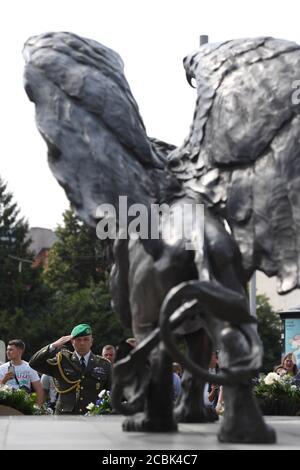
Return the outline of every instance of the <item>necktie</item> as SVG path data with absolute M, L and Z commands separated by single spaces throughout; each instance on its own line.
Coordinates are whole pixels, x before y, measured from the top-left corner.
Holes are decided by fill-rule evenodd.
M 80 361 L 82 370 L 85 370 L 86 365 L 85 362 L 84 356 L 81 356 L 81 357 Z

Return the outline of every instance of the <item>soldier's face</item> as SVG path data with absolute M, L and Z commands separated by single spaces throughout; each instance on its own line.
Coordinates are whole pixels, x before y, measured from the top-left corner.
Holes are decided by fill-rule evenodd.
M 89 335 L 85 336 L 79 337 L 72 339 L 72 343 L 73 347 L 78 354 L 82 356 L 83 355 L 87 354 L 90 350 L 93 343 L 93 339 L 91 335 Z

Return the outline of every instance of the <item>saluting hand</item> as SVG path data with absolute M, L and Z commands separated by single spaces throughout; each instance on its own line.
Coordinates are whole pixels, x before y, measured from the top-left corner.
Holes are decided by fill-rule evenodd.
M 61 347 L 72 339 L 72 337 L 71 335 L 67 335 L 60 338 L 51 344 L 52 348 L 58 349 L 63 348 Z

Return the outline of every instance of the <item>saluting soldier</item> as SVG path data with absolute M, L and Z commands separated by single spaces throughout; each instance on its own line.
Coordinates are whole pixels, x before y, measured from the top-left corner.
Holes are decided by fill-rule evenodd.
M 95 355 L 91 352 L 91 347 L 93 343 L 92 332 L 91 327 L 87 324 L 80 324 L 74 327 L 70 335 L 62 337 L 48 346 L 35 353 L 29 362 L 30 366 L 41 373 L 49 375 L 53 377 L 55 386 L 58 393 L 58 399 L 56 405 L 55 414 L 83 414 L 87 413 L 87 405 L 92 402 L 95 403 L 98 399 L 98 395 L 101 390 L 110 390 L 111 386 L 111 362 L 101 356 Z M 70 340 L 75 351 L 72 352 L 62 347 Z

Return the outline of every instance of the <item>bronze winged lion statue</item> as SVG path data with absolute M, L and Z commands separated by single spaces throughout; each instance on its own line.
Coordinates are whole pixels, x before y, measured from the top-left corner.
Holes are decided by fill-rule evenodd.
M 203 393 L 205 381 L 223 384 L 225 410 L 218 438 L 226 442 L 275 442 L 275 432 L 265 424 L 251 391 L 251 384 L 261 365 L 262 347 L 256 331 L 255 319 L 250 316 L 246 290 L 247 283 L 256 269 L 278 278 L 278 292 L 285 293 L 299 286 L 300 234 L 300 133 L 299 100 L 295 99 L 295 83 L 300 73 L 300 48 L 296 43 L 265 37 L 228 41 L 216 44 L 206 44 L 183 60 L 189 84 L 194 79 L 197 90 L 197 101 L 190 133 L 180 148 L 148 137 L 136 103 L 124 75 L 122 59 L 116 52 L 94 41 L 64 32 L 54 32 L 30 38 L 25 45 L 25 86 L 29 99 L 35 103 L 37 127 L 47 144 L 49 165 L 80 217 L 93 228 L 106 216 L 98 207 L 107 203 L 114 208 L 117 224 L 111 285 L 113 304 L 126 325 L 131 325 L 138 342 L 138 347 L 114 367 L 112 398 L 115 409 L 128 415 L 122 427 L 128 431 L 176 431 L 178 422 L 204 422 L 217 420 L 215 413 L 204 406 Z M 150 221 L 144 237 L 139 230 L 127 230 L 131 217 L 121 230 L 119 196 L 127 197 L 128 206 L 142 204 Z M 174 411 L 172 401 L 172 358 L 184 364 L 183 393 Z M 213 377 L 207 371 L 212 348 L 217 346 L 221 351 L 221 372 Z M 159 212 L 159 237 L 150 237 L 150 228 L 154 228 L 149 210 L 156 204 L 168 206 L 168 211 Z M 203 208 L 203 225 L 195 226 L 193 210 L 185 214 L 183 234 L 181 213 L 186 206 Z M 176 343 L 180 336 L 186 339 L 187 355 L 183 355 Z

